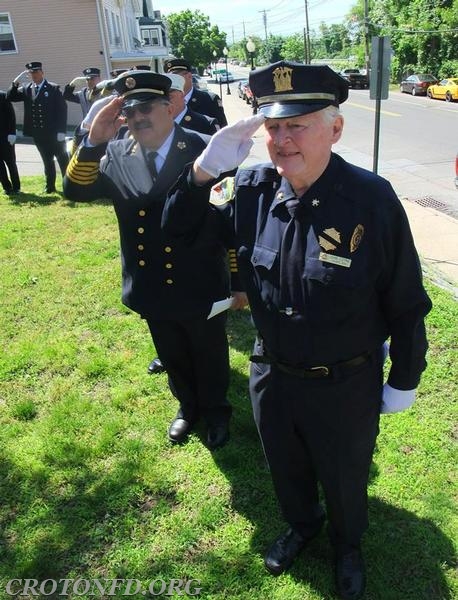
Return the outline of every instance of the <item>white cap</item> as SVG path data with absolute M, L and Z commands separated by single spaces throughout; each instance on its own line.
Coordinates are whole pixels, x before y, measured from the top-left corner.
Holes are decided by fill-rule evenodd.
M 180 75 L 172 73 L 167 73 L 166 76 L 171 80 L 171 84 L 170 89 L 173 90 L 177 90 L 182 92 L 184 91 L 185 79 Z

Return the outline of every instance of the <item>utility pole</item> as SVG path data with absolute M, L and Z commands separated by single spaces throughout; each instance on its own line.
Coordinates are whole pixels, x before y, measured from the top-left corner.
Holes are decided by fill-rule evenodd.
M 263 13 L 263 18 L 265 33 L 265 38 L 266 44 L 268 40 L 267 31 L 267 22 L 266 9 L 265 9 L 261 11 L 257 11 Z
M 304 32 L 304 64 L 311 64 L 311 55 L 310 36 L 309 27 L 308 8 L 308 4 L 307 0 L 305 0 L 305 16 L 306 26 Z

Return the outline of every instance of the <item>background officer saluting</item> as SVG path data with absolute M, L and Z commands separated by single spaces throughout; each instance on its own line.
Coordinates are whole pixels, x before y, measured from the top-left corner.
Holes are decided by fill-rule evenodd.
M 101 72 L 99 68 L 93 67 L 88 67 L 83 70 L 83 76 L 74 78 L 70 83 L 65 86 L 63 96 L 66 101 L 80 104 L 83 116 L 84 118 L 86 116 L 92 104 L 92 102 L 98 98 L 100 92 L 96 90 L 96 86 L 101 80 Z M 81 83 L 87 83 L 82 89 L 75 92 L 75 86 Z
M 212 117 L 216 118 L 220 126 L 223 127 L 227 125 L 227 121 L 221 99 L 218 95 L 212 92 L 196 89 L 193 85 L 192 78 L 191 63 L 184 59 L 171 59 L 164 62 L 164 69 L 165 73 L 174 73 L 183 76 L 185 79 L 184 91 L 185 101 L 191 110 Z
M 65 145 L 65 138 L 67 123 L 67 106 L 58 85 L 45 79 L 41 62 L 30 62 L 25 65 L 26 69 L 32 80 L 29 84 L 19 87 L 19 80 L 26 72 L 21 73 L 13 82 L 7 93 L 7 98 L 13 102 L 24 101 L 24 120 L 23 131 L 24 135 L 32 137 L 43 161 L 46 180 L 45 193 L 52 193 L 56 191 L 55 187 L 56 171 L 54 161 L 55 156 L 57 160 L 63 176 L 64 175 L 68 161 Z
M 426 344 L 424 318 L 432 306 L 422 284 L 421 270 L 405 213 L 389 182 L 372 173 L 352 165 L 332 153 L 332 145 L 342 137 L 343 119 L 337 107 L 348 98 L 347 83 L 327 66 L 301 65 L 284 61 L 250 72 L 250 86 L 258 100 L 259 114 L 216 133 L 192 168 L 193 185 L 183 177 L 166 204 L 164 219 L 167 232 L 197 230 L 206 208 L 210 179 L 242 163 L 250 150 L 250 138 L 264 119 L 265 140 L 272 163 L 239 170 L 235 180 L 235 221 L 238 264 L 258 333 L 250 375 L 250 389 L 254 415 L 273 480 L 275 491 L 289 529 L 275 540 L 265 555 L 265 567 L 275 576 L 285 571 L 306 545 L 320 531 L 326 514 L 319 501 L 318 483 L 324 492 L 329 537 L 335 552 L 335 572 L 338 597 L 349 600 L 363 597 L 366 579 L 360 541 L 368 525 L 367 496 L 368 475 L 379 426 L 379 412 L 396 412 L 411 406 L 425 364 Z M 383 386 L 383 344 L 390 337 L 391 368 Z
M 184 441 L 200 416 L 207 422 L 207 446 L 213 450 L 228 442 L 231 407 L 226 397 L 229 381 L 229 365 L 228 346 L 225 329 L 226 313 L 222 311 L 208 319 L 214 302 L 227 300 L 230 295 L 227 249 L 232 241 L 232 228 L 224 208 L 213 207 L 200 235 L 195 238 L 171 239 L 161 231 L 162 211 L 167 191 L 180 175 L 185 165 L 193 161 L 207 144 L 201 135 L 183 129 L 174 123 L 172 107 L 168 97 L 171 81 L 167 75 L 133 70 L 123 74 L 115 80 L 114 86 L 119 95 L 97 113 L 87 138 L 72 157 L 64 182 L 65 196 L 76 201 L 88 201 L 104 196 L 112 199 L 119 223 L 123 274 L 122 302 L 147 320 L 156 349 L 167 371 L 171 388 L 181 405 L 168 430 L 169 441 L 176 443 Z M 131 136 L 113 139 L 126 120 Z

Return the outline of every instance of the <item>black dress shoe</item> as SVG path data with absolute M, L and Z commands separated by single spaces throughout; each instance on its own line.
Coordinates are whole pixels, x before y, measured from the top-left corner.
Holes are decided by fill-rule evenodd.
M 308 540 L 290 527 L 286 532 L 278 537 L 273 543 L 264 557 L 264 563 L 267 570 L 274 575 L 279 575 L 288 569 L 296 558 L 304 548 Z
M 214 450 L 223 447 L 228 441 L 230 436 L 229 432 L 229 428 L 228 424 L 220 424 L 216 425 L 209 425 L 207 433 L 207 446 L 210 450 Z
M 165 372 L 165 368 L 159 358 L 154 358 L 151 362 L 148 367 L 148 373 L 151 374 L 156 374 L 160 373 Z
M 186 420 L 182 418 L 176 417 L 171 423 L 168 430 L 168 437 L 171 442 L 176 443 L 180 443 L 184 441 L 187 437 L 190 432 L 192 427 L 191 423 Z
M 354 550 L 336 557 L 336 570 L 335 574 L 337 591 L 339 596 L 342 600 L 357 600 L 363 597 L 366 583 L 364 563 L 360 550 Z

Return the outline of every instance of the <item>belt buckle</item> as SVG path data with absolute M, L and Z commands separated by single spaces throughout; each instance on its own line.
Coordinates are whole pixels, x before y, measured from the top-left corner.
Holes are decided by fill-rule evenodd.
M 310 371 L 322 371 L 324 377 L 325 376 L 329 376 L 330 370 L 329 372 L 329 368 L 323 365 L 324 366 L 318 366 L 312 367 L 311 366 Z

